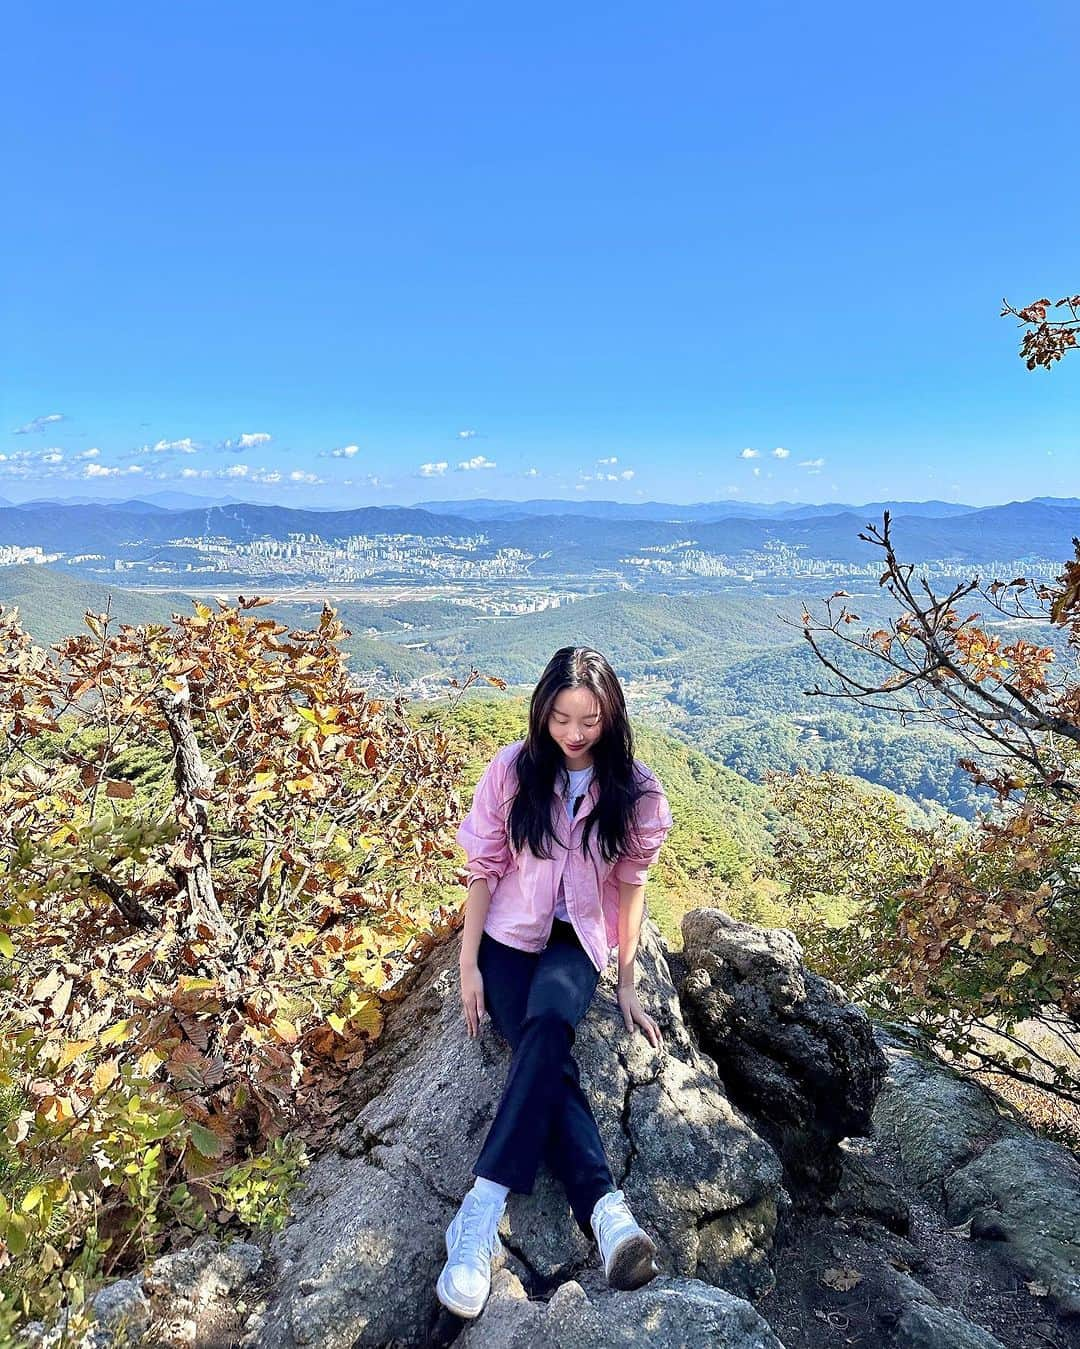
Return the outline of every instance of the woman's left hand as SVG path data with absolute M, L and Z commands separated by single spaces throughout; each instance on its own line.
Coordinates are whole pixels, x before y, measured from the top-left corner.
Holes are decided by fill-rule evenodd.
M 640 1026 L 654 1048 L 659 1048 L 662 1043 L 662 1036 L 658 1025 L 641 1007 L 635 987 L 621 987 L 617 988 L 617 999 L 627 1030 L 633 1032 L 635 1024 Z

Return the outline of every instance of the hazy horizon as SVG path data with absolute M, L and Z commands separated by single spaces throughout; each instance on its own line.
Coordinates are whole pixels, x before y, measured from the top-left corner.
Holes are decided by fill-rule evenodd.
M 817 501 L 704 498 L 682 501 L 662 497 L 631 501 L 600 497 L 586 501 L 577 496 L 564 497 L 532 495 L 517 497 L 499 497 L 480 494 L 453 499 L 424 495 L 413 501 L 363 501 L 326 505 L 223 492 L 215 495 L 192 492 L 182 485 L 156 484 L 152 490 L 140 492 L 135 484 L 126 483 L 128 490 L 97 494 L 86 490 L 84 484 L 72 484 L 73 490 L 63 493 L 53 490 L 14 494 L 5 489 L 0 498 L 14 506 L 20 506 L 39 500 L 46 502 L 84 501 L 91 503 L 113 504 L 142 500 L 151 504 L 156 496 L 179 496 L 190 498 L 193 508 L 223 504 L 273 505 L 291 509 L 350 510 L 374 507 L 381 509 L 415 509 L 434 504 L 445 504 L 450 511 L 453 506 L 486 502 L 522 505 L 561 500 L 576 508 L 620 506 L 625 507 L 670 506 L 674 508 L 722 506 L 727 505 L 775 510 L 835 506 L 839 509 L 853 509 L 882 502 L 901 501 L 914 506 L 936 504 L 974 510 L 1045 500 L 1078 504 L 1080 497 L 1037 492 L 1027 496 L 979 502 L 961 501 L 944 497 L 903 498 L 890 496 L 844 501 L 827 498 Z

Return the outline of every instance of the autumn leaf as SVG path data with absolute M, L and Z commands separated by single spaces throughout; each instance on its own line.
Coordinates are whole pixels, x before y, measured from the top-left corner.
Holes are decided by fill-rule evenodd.
M 848 1291 L 862 1281 L 863 1275 L 860 1271 L 851 1268 L 831 1267 L 822 1272 L 820 1281 L 827 1286 L 839 1291 Z

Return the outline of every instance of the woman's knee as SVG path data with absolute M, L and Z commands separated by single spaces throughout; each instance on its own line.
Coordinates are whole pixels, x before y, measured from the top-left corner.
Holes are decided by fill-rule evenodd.
M 574 1025 L 564 1012 L 554 1007 L 545 1007 L 526 1015 L 522 1024 L 522 1034 L 561 1046 L 572 1044 L 575 1036 Z

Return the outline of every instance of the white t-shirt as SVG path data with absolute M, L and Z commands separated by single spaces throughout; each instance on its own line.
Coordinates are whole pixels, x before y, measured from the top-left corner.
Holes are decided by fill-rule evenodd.
M 569 820 L 573 820 L 575 800 L 588 791 L 593 772 L 593 766 L 589 765 L 581 769 L 567 771 L 571 782 L 564 798 L 566 813 Z M 565 904 L 564 890 L 561 879 L 555 905 L 555 917 L 565 921 L 570 921 Z

